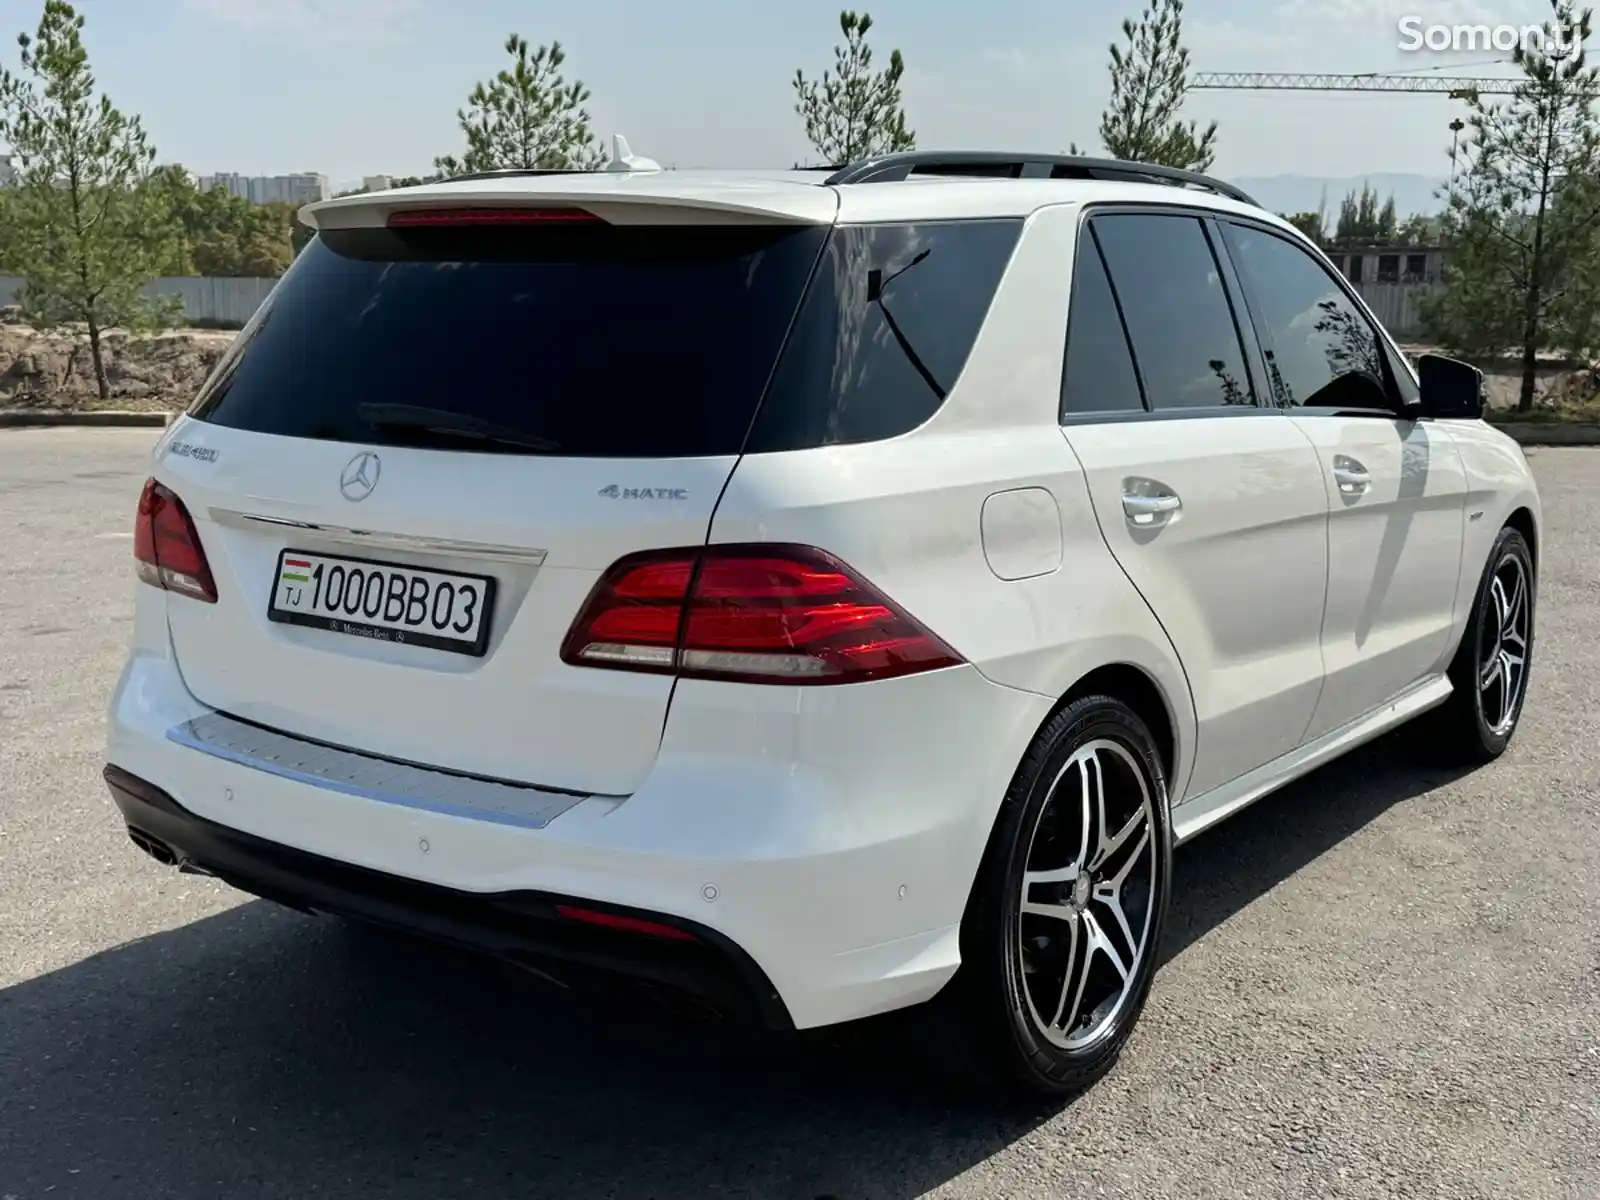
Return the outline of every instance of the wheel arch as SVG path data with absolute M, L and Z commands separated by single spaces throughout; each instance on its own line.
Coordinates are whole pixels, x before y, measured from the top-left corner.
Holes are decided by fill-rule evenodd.
M 1064 692 L 1039 724 L 1035 737 L 1061 710 L 1081 697 L 1089 695 L 1106 695 L 1125 703 L 1144 722 L 1156 743 L 1166 777 L 1169 806 L 1178 794 L 1177 775 L 1181 748 L 1178 711 L 1152 674 L 1138 664 L 1122 661 L 1097 666 L 1081 676 Z
M 1537 594 L 1541 548 L 1540 540 L 1541 518 L 1536 494 L 1524 493 L 1513 500 L 1499 523 L 1491 524 L 1487 521 L 1469 524 L 1457 590 L 1453 625 L 1446 650 L 1439 660 L 1438 670 L 1443 671 L 1453 659 L 1469 626 L 1489 557 L 1495 541 L 1504 529 L 1514 529 L 1522 535 L 1528 546 L 1533 568 L 1533 582 Z
M 1502 527 L 1514 528 L 1521 533 L 1528 545 L 1534 569 L 1535 580 L 1537 579 L 1539 563 L 1539 535 L 1537 521 L 1531 509 L 1525 505 L 1521 505 L 1509 513 Z

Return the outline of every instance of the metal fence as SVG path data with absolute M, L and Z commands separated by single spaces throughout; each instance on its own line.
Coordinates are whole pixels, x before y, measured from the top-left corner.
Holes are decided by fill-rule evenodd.
M 186 318 L 192 322 L 237 327 L 244 324 L 278 281 L 266 278 L 162 277 L 152 282 L 146 292 L 182 298 Z M 1376 315 L 1395 337 L 1407 341 L 1423 336 L 1418 304 L 1423 296 L 1440 290 L 1443 285 L 1420 283 L 1366 283 L 1354 285 Z M 22 281 L 16 277 L 0 276 L 0 305 L 12 303 Z
M 185 318 L 191 322 L 240 328 L 249 318 L 278 281 L 270 278 L 184 277 L 160 277 L 144 289 L 147 294 L 177 297 L 182 300 Z M 0 305 L 13 304 L 24 280 L 17 277 L 0 275 Z
M 1434 283 L 1383 283 L 1366 282 L 1353 285 L 1377 318 L 1395 338 L 1405 342 L 1424 337 L 1420 313 L 1420 303 L 1424 297 L 1441 291 L 1445 285 Z

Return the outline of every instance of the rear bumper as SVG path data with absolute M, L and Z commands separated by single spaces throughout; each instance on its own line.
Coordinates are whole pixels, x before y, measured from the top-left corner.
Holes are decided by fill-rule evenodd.
M 991 683 L 971 667 L 841 688 L 788 689 L 680 681 L 651 775 L 628 797 L 581 797 L 538 811 L 512 813 L 478 795 L 471 804 L 442 803 L 423 786 L 394 780 L 392 763 L 370 759 L 360 773 L 341 776 L 291 753 L 265 764 L 274 747 L 231 748 L 190 735 L 218 715 L 191 694 L 172 655 L 159 594 L 144 588 L 135 610 L 135 646 L 109 704 L 107 763 L 169 799 L 165 809 L 142 800 L 143 832 L 181 848 L 196 862 L 242 888 L 313 907 L 357 912 L 389 920 L 370 907 L 403 890 L 397 923 L 492 950 L 557 954 L 566 943 L 544 923 L 507 930 L 564 896 L 592 908 L 642 914 L 701 934 L 749 993 L 777 992 L 756 1005 L 769 1025 L 780 1008 L 798 1029 L 847 1021 L 923 1002 L 939 992 L 958 967 L 961 917 L 1001 796 L 1052 701 Z M 287 881 L 262 866 L 288 862 Z M 647 947 L 647 958 L 685 948 Z
M 777 991 L 753 960 L 727 938 L 703 925 L 670 916 L 626 910 L 579 899 L 529 891 L 469 893 L 358 867 L 271 842 L 195 816 L 161 789 L 115 766 L 105 767 L 104 778 L 136 844 L 161 862 L 214 876 L 243 891 L 305 911 L 350 916 L 457 945 L 562 977 L 573 969 L 614 974 L 661 984 L 700 1000 L 721 1014 L 777 1031 L 794 1025 Z M 574 906 L 596 915 L 643 922 L 677 932 L 675 937 L 564 918 L 561 907 Z

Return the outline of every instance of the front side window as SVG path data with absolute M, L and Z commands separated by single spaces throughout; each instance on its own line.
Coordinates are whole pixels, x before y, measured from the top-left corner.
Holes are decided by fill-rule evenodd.
M 1270 387 L 1278 404 L 1286 407 L 1388 409 L 1390 405 L 1383 351 L 1376 331 L 1335 280 L 1313 256 L 1286 239 L 1253 227 L 1229 224 L 1225 228 L 1229 246 L 1252 297 L 1252 311 L 1262 333 Z
M 1092 225 L 1119 301 L 1151 410 L 1251 406 L 1254 398 L 1239 330 L 1208 235 L 1199 218 L 1162 214 L 1116 214 L 1093 218 Z

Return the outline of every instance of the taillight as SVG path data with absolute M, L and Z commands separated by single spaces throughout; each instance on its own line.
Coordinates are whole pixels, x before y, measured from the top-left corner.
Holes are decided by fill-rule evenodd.
M 217 594 L 208 562 L 189 513 L 177 495 L 151 478 L 145 485 L 138 504 L 134 537 L 134 551 L 137 577 L 143 582 L 206 602 L 216 602 Z
M 606 224 L 603 220 L 591 212 L 576 208 L 552 208 L 480 207 L 475 208 L 421 209 L 402 209 L 390 213 L 386 222 L 389 228 L 415 228 L 436 227 Z
M 562 659 L 570 664 L 780 684 L 830 684 L 880 679 L 955 665 L 962 661 L 956 653 L 833 556 L 808 546 L 750 545 L 637 554 L 616 562 L 595 588 L 563 644 Z

